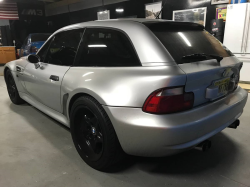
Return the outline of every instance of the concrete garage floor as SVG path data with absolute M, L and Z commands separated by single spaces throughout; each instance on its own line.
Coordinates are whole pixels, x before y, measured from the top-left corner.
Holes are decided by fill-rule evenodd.
M 3 77 L 0 77 L 0 181 L 0 187 L 63 187 L 71 186 L 78 187 L 82 186 L 91 187 L 97 187 L 101 186 L 112 187 L 118 187 L 152 186 L 159 187 L 163 186 L 198 187 L 204 186 L 211 187 L 227 187 L 250 186 L 250 101 L 248 101 L 245 111 L 240 119 L 242 125 L 236 130 L 230 129 L 226 129 L 211 139 L 213 146 L 209 151 L 204 153 L 196 150 L 192 150 L 175 156 L 163 158 L 152 158 L 130 157 L 113 172 L 109 173 L 103 173 L 92 169 L 83 162 L 76 151 L 73 144 L 69 130 L 28 104 L 20 106 L 16 106 L 11 103 L 8 97 Z
M 4 76 L 3 75 L 4 66 L 0 64 L 0 76 Z

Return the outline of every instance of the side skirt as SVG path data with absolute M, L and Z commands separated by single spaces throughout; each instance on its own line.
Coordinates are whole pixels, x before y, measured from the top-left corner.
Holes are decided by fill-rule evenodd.
M 30 96 L 24 93 L 20 92 L 19 93 L 20 97 L 27 102 L 39 110 L 56 120 L 68 127 L 70 127 L 69 120 L 68 121 L 67 117 L 60 113 L 44 105 L 39 102 L 38 102 L 35 100 Z

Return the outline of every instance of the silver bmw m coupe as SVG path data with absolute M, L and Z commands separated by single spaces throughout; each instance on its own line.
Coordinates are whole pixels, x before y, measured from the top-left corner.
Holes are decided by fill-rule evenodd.
M 151 157 L 161 157 L 173 154 L 195 147 L 227 127 L 237 127 L 239 123 L 238 119 L 242 113 L 248 97 L 247 92 L 238 86 L 240 71 L 242 64 L 227 48 L 205 30 L 203 26 L 193 23 L 175 22 L 163 20 L 126 19 L 122 20 L 96 21 L 77 24 L 65 27 L 53 33 L 36 55 L 31 55 L 8 63 L 5 67 L 4 74 L 10 99 L 15 104 L 21 104 L 27 102 L 71 129 L 72 137 L 77 151 L 86 163 L 97 170 L 106 170 L 121 159 L 124 153 L 132 155 Z

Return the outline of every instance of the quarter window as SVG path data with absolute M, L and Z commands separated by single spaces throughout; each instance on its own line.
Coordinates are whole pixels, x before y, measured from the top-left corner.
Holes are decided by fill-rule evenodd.
M 44 61 L 46 63 L 57 65 L 67 66 L 71 66 L 74 62 L 75 58 L 82 35 L 83 31 L 81 30 L 71 30 L 73 31 L 68 31 L 57 34 L 55 36 L 54 40 L 52 41 L 47 53 L 46 57 Z
M 83 42 L 82 42 L 78 60 L 76 60 L 75 66 L 99 66 L 103 67 L 107 66 L 111 67 L 128 66 L 139 66 L 141 65 L 133 47 L 131 43 L 124 33 L 114 30 L 110 29 L 106 29 L 88 28 L 84 34 L 83 38 Z

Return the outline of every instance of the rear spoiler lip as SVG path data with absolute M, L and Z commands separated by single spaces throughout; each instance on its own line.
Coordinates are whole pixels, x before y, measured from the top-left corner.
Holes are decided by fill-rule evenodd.
M 197 23 L 189 22 L 185 22 L 169 21 L 152 21 L 148 22 L 143 22 L 143 24 L 151 29 L 158 28 L 162 28 L 162 29 L 166 28 L 171 29 L 180 29 L 187 30 L 185 29 L 198 30 L 203 30 L 206 28 L 202 25 Z

